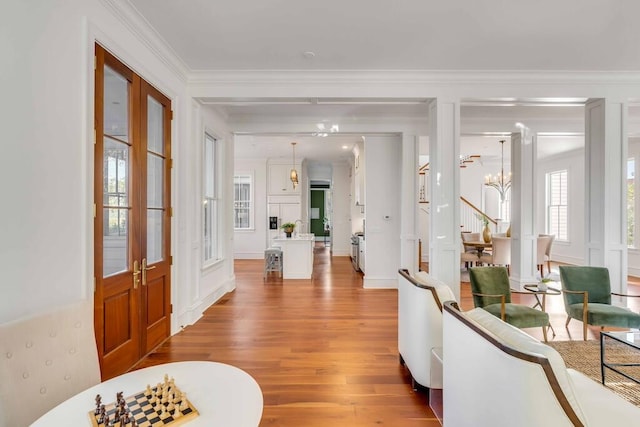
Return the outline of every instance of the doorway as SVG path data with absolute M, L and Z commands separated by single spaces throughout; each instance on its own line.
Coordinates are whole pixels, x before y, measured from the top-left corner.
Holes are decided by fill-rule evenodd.
M 331 192 L 329 183 L 318 183 L 312 182 L 310 190 L 310 213 L 309 217 L 310 223 L 309 231 L 315 235 L 315 240 L 323 242 L 325 247 L 331 247 Z
M 97 346 L 103 380 L 119 375 L 127 370 L 170 335 L 171 292 L 170 287 L 170 229 L 171 105 L 170 100 L 100 46 L 96 44 L 95 99 L 94 197 L 95 201 L 94 230 L 94 259 L 95 273 L 94 318 Z

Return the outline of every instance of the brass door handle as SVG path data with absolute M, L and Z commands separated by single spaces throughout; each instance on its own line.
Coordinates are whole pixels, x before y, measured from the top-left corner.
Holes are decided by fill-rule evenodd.
M 155 269 L 156 267 L 157 266 L 147 267 L 147 261 L 145 257 L 142 261 L 142 285 L 145 286 L 146 286 L 147 282 L 147 277 L 146 272 L 149 270 Z
M 137 289 L 141 278 L 137 277 L 141 274 L 141 272 L 139 268 L 139 264 L 137 260 L 135 260 L 133 266 L 133 283 L 134 289 Z

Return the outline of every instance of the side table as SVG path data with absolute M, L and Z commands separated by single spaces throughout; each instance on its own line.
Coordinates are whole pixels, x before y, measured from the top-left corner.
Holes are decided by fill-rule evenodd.
M 546 290 L 539 290 L 539 283 L 534 284 L 524 284 L 524 289 L 532 293 L 535 297 L 537 302 L 532 308 L 540 307 L 542 311 L 546 311 L 546 295 L 561 295 L 561 290 L 557 288 L 551 287 L 547 287 Z M 549 326 L 552 332 L 554 337 L 556 336 L 555 332 L 550 323 Z

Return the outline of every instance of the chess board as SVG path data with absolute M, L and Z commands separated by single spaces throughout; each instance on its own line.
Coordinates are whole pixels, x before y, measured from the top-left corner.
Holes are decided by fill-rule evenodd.
M 131 415 L 131 418 L 135 419 L 136 427 L 150 427 L 179 426 L 186 422 L 191 420 L 199 415 L 195 407 L 185 398 L 185 409 L 181 410 L 179 408 L 182 401 L 178 400 L 175 404 L 174 409 L 162 411 L 162 406 L 168 407 L 169 403 L 165 403 L 157 402 L 155 409 L 150 400 L 152 396 L 143 391 L 134 395 L 124 398 Z M 115 401 L 105 406 L 106 413 L 112 421 L 117 409 L 117 403 Z M 98 422 L 100 416 L 95 414 L 94 410 L 89 412 L 89 417 L 94 427 L 106 427 L 106 425 Z M 119 427 L 131 427 L 131 423 L 124 424 L 115 422 L 114 426 Z M 153 394 L 157 393 L 158 387 L 151 388 Z

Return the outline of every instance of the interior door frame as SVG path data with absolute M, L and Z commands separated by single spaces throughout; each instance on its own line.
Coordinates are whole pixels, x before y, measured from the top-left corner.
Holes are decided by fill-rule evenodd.
M 94 269 L 94 321 L 95 335 L 102 376 L 103 380 L 121 374 L 133 366 L 147 353 L 160 343 L 157 338 L 152 344 L 152 349 L 148 348 L 146 332 L 143 328 L 147 314 L 142 280 L 136 288 L 133 277 L 133 262 L 146 257 L 146 201 L 142 200 L 146 195 L 147 170 L 146 166 L 147 146 L 146 136 L 147 126 L 140 123 L 147 118 L 142 114 L 147 107 L 145 95 L 149 94 L 164 107 L 163 125 L 165 166 L 164 171 L 163 205 L 164 210 L 162 254 L 164 265 L 161 269 L 152 267 L 146 272 L 151 280 L 161 274 L 165 275 L 167 285 L 165 295 L 166 306 L 164 310 L 167 318 L 164 327 L 165 338 L 170 337 L 173 318 L 172 310 L 171 269 L 172 262 L 171 249 L 172 214 L 171 207 L 171 170 L 172 166 L 171 151 L 171 122 L 172 118 L 171 99 L 155 88 L 96 42 L 95 47 L 94 128 L 95 135 L 93 184 L 94 192 L 94 236 L 93 247 Z M 123 358 L 119 356 L 115 362 L 107 360 L 105 365 L 105 323 L 103 275 L 104 183 L 104 134 L 101 128 L 104 124 L 104 69 L 106 65 L 127 79 L 130 85 L 128 100 L 131 110 L 129 115 L 130 149 L 130 211 L 128 223 L 129 245 L 127 252 L 128 265 L 126 270 L 115 275 L 131 281 L 132 291 L 130 322 L 131 327 L 130 336 L 138 344 L 131 344 L 130 354 Z M 138 212 L 137 227 L 136 231 L 131 212 Z M 140 191 L 132 190 L 134 178 Z M 99 88 L 97 82 L 101 82 L 103 87 Z M 99 148 L 102 152 L 98 155 Z

